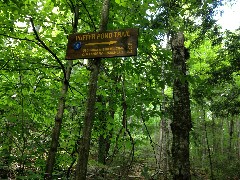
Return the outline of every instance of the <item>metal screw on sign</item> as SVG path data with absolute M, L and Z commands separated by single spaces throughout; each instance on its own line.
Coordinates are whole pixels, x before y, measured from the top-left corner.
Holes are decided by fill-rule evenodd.
M 75 50 L 79 50 L 80 49 L 82 45 L 81 42 L 75 42 L 73 45 L 73 49 Z

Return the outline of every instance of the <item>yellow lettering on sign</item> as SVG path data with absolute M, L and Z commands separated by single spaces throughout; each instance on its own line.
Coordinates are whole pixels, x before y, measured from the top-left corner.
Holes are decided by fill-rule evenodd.
M 81 40 L 81 36 L 76 36 L 76 41 L 80 40 L 79 41 Z
M 83 41 L 100 40 L 116 38 L 129 37 L 130 37 L 130 31 L 119 31 L 117 32 L 108 32 L 98 33 L 84 34 L 76 35 L 75 37 L 76 41 Z
M 105 38 L 109 38 L 109 33 L 105 33 Z
M 98 40 L 101 36 L 101 34 L 97 34 L 97 38 Z
M 122 33 L 120 32 L 118 32 L 117 35 L 117 37 L 122 37 Z

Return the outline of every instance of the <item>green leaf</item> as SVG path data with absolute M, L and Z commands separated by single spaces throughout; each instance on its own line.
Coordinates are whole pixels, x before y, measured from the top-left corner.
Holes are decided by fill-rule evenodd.
M 127 0 L 115 0 L 115 2 L 121 6 L 126 7 L 127 3 Z

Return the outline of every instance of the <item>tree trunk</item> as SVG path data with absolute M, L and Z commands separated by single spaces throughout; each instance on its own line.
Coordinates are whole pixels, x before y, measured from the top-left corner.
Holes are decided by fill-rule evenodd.
M 214 179 L 213 174 L 213 166 L 211 152 L 209 141 L 209 139 L 207 129 L 207 125 L 205 117 L 206 118 L 205 110 L 203 108 L 203 117 L 205 132 L 206 142 L 208 155 L 210 168 L 211 178 L 211 180 L 212 180 Z
M 165 109 L 166 104 L 165 91 L 164 93 L 165 86 L 163 89 L 162 87 L 162 91 L 161 95 L 163 96 L 162 106 L 161 104 L 161 109 L 160 109 L 163 114 L 160 124 L 160 135 L 158 143 L 159 155 L 157 162 L 158 160 L 159 169 L 163 171 L 163 177 L 164 179 L 168 179 L 169 163 L 169 150 L 171 142 L 170 137 L 171 128 L 170 128 L 169 124 L 171 123 L 169 118 L 167 118 L 166 113 L 166 107 Z M 162 71 L 161 73 L 162 79 L 164 82 L 165 78 L 165 73 L 164 75 L 165 70 L 165 66 L 164 62 L 163 62 L 161 70 Z M 167 37 L 167 44 L 166 49 L 170 49 L 171 48 L 170 43 L 170 35 L 168 32 Z
M 237 120 L 238 125 L 236 126 L 237 128 L 237 133 L 238 141 L 237 142 L 238 146 L 237 150 L 238 148 L 238 158 L 240 161 L 240 119 Z
M 99 137 L 98 140 L 98 162 L 104 165 L 106 164 L 106 160 L 110 144 L 109 140 L 109 136 L 110 132 L 107 128 L 108 121 L 107 123 L 107 118 L 106 113 L 107 115 L 106 106 L 106 101 L 104 101 L 102 95 L 98 96 L 98 101 L 102 104 L 102 108 L 100 112 L 99 113 L 98 118 L 100 122 L 98 123 L 100 123 L 99 127 L 98 127 L 101 132 Z
M 2 144 L 1 151 L 2 156 L 0 158 L 0 179 L 8 179 L 10 165 L 11 163 L 11 154 L 13 141 L 11 140 L 13 139 L 11 133 L 10 128 L 11 130 L 11 126 L 14 126 L 9 122 L 7 120 L 5 127 L 5 132 L 2 132 L 2 138 L 0 140 L 0 144 Z
M 228 159 L 231 160 L 233 159 L 233 151 L 234 153 L 233 148 L 233 141 L 234 127 L 234 120 L 232 116 L 230 121 L 229 128 L 229 146 L 228 155 Z
M 191 179 L 190 171 L 189 150 L 189 133 L 192 127 L 191 120 L 190 102 L 189 98 L 188 83 L 186 79 L 186 61 L 187 57 L 186 50 L 184 46 L 184 34 L 180 32 L 173 36 L 172 42 L 173 62 L 176 74 L 173 87 L 173 97 L 174 101 L 173 114 L 173 120 L 171 126 L 173 136 L 172 149 L 172 174 L 174 180 L 186 180 Z
M 44 179 L 48 180 L 52 179 L 52 175 L 55 161 L 57 150 L 57 149 L 59 142 L 60 133 L 62 124 L 63 116 L 65 108 L 65 103 L 68 90 L 70 77 L 72 68 L 73 62 L 72 60 L 68 60 L 68 61 L 65 78 L 63 81 L 61 93 L 58 103 L 58 107 L 56 116 L 55 117 L 55 123 L 52 132 L 51 139 L 52 137 L 50 148 L 48 152 L 45 174 Z M 73 33 L 77 33 L 78 17 L 79 19 L 78 15 L 79 7 L 78 8 L 76 5 L 74 17 L 75 16 L 73 27 Z
M 164 96 L 163 100 L 162 105 L 161 111 L 163 112 L 163 118 L 161 118 L 160 127 L 160 135 L 158 141 L 157 148 L 156 148 L 158 151 L 158 155 L 157 159 L 159 170 L 161 170 L 163 173 L 163 179 L 167 179 L 168 177 L 168 162 L 169 156 L 168 158 L 169 142 L 169 135 L 168 120 L 165 114 L 165 98 L 164 89 L 162 89 L 162 96 Z
M 86 110 L 83 125 L 83 132 L 82 137 L 80 141 L 79 154 L 78 160 L 76 168 L 76 180 L 84 180 L 86 179 L 87 171 L 88 158 L 89 154 L 90 146 L 91 135 L 93 123 L 93 119 L 95 114 L 95 106 L 96 98 L 97 84 L 99 71 L 100 69 L 101 61 L 100 57 L 90 61 L 90 70 L 91 68 L 89 83 L 88 97 L 87 99 Z M 107 28 L 109 9 L 109 4 L 110 0 L 104 0 L 102 8 L 102 13 L 100 27 L 100 32 L 106 30 Z

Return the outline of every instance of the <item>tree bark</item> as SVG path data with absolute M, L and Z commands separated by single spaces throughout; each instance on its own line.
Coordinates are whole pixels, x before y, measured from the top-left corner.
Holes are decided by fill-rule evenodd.
M 205 117 L 206 118 L 205 110 L 202 108 L 203 112 L 203 116 L 204 126 L 205 132 L 206 142 L 208 155 L 210 168 L 211 178 L 211 180 L 215 179 L 213 177 L 213 166 L 211 152 L 209 141 L 209 139 L 207 129 L 207 125 Z
M 5 125 L 5 133 L 3 130 L 2 134 L 2 138 L 0 140 L 0 144 L 5 145 L 1 147 L 1 151 L 2 156 L 0 158 L 0 179 L 8 179 L 10 163 L 11 158 L 12 144 L 13 143 L 12 138 L 13 140 L 12 135 L 10 129 L 12 125 L 11 123 L 7 121 Z M 1 110 L 0 112 L 1 114 Z
M 237 142 L 238 146 L 237 150 L 238 148 L 238 158 L 240 161 L 240 119 L 237 120 L 238 125 L 236 126 L 237 128 L 237 133 L 238 141 Z
M 98 140 L 98 162 L 104 165 L 106 164 L 106 159 L 107 157 L 110 144 L 109 140 L 110 142 L 109 136 L 110 132 L 107 128 L 108 121 L 107 120 L 106 114 L 109 113 L 106 110 L 106 101 L 103 100 L 103 96 L 101 95 L 99 95 L 97 99 L 102 104 L 102 108 L 100 112 L 98 114 L 98 118 L 100 122 L 99 129 L 101 131 Z
M 228 159 L 231 160 L 233 159 L 233 151 L 234 153 L 233 148 L 233 141 L 234 127 L 234 120 L 232 116 L 230 121 L 229 128 L 229 146 L 228 155 Z
M 160 134 L 158 142 L 158 146 L 159 152 L 158 162 L 159 170 L 161 170 L 163 171 L 163 175 L 162 173 L 164 179 L 168 179 L 169 163 L 169 154 L 170 144 L 171 142 L 170 137 L 171 129 L 169 124 L 171 123 L 169 118 L 167 118 L 166 113 L 166 107 L 165 109 L 166 103 L 166 99 L 165 90 L 164 92 L 165 86 L 162 90 L 161 94 L 163 97 L 163 98 L 160 111 L 163 113 L 160 124 Z M 165 66 L 164 61 L 162 65 L 161 72 L 162 79 L 164 82 L 165 78 L 165 73 L 164 75 L 165 70 Z M 167 44 L 166 49 L 170 49 L 171 48 L 170 44 L 170 40 L 169 39 L 170 35 L 168 32 L 167 37 Z
M 69 86 L 69 82 L 72 68 L 73 64 L 73 62 L 72 60 L 68 60 L 67 67 L 65 73 L 66 73 L 64 77 L 65 77 L 63 81 L 62 87 L 61 94 L 58 101 L 58 106 L 57 113 L 55 117 L 55 123 L 52 131 L 51 140 L 52 138 L 50 148 L 48 152 L 48 154 L 45 172 L 44 179 L 49 180 L 51 180 L 56 157 L 57 149 L 59 142 L 60 133 L 62 124 L 63 116 L 65 108 L 65 103 L 68 90 Z M 77 6 L 76 5 L 74 17 L 75 15 L 73 26 L 73 31 L 71 32 L 76 33 L 77 31 L 78 19 L 79 19 L 78 15 L 79 7 Z
M 169 159 L 168 155 L 169 149 L 169 140 L 170 142 L 169 135 L 170 131 L 168 127 L 168 123 L 169 119 L 168 120 L 165 114 L 166 110 L 165 109 L 165 98 L 164 89 L 162 89 L 162 93 L 163 99 L 161 111 L 163 112 L 163 117 L 161 118 L 160 127 L 160 132 L 158 140 L 158 144 L 157 145 L 158 155 L 157 159 L 159 170 L 161 170 L 163 172 L 162 177 L 163 175 L 163 179 L 168 179 L 168 170 L 169 166 L 168 165 Z
M 88 96 L 87 100 L 86 109 L 83 125 L 83 132 L 82 137 L 80 141 L 79 152 L 78 160 L 76 168 L 76 180 L 85 180 L 87 175 L 87 167 L 89 154 L 90 146 L 91 135 L 93 123 L 93 119 L 95 114 L 95 108 L 96 96 L 97 88 L 98 76 L 101 64 L 101 60 L 100 58 L 96 58 L 96 59 L 90 61 L 90 70 L 91 68 L 89 83 Z M 104 0 L 102 8 L 102 13 L 100 27 L 100 32 L 106 30 L 107 28 L 109 9 L 109 4 L 110 0 Z
M 174 101 L 173 114 L 173 120 L 171 126 L 173 136 L 172 149 L 172 175 L 174 180 L 187 180 L 191 179 L 190 171 L 189 150 L 189 133 L 192 127 L 191 120 L 190 102 L 189 98 L 188 83 L 186 79 L 186 61 L 187 57 L 186 50 L 184 46 L 184 37 L 183 33 L 179 32 L 173 36 L 171 44 L 172 45 L 173 61 L 174 66 L 176 74 L 173 87 L 173 97 Z

